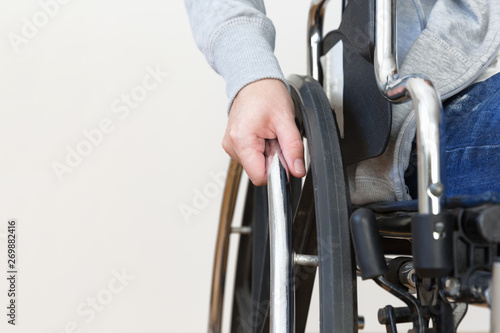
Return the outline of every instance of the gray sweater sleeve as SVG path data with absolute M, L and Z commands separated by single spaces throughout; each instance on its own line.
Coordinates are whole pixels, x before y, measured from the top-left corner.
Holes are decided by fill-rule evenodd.
M 184 0 L 190 20 L 191 28 L 198 48 L 202 51 L 211 67 L 224 78 L 226 85 L 226 91 L 231 104 L 238 91 L 246 85 L 259 79 L 270 78 L 279 79 L 287 84 L 274 54 L 275 36 L 275 29 L 270 19 L 266 17 L 263 0 Z

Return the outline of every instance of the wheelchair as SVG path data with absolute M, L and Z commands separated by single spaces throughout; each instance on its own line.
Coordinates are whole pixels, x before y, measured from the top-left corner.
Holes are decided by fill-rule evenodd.
M 406 306 L 386 306 L 377 312 L 378 321 L 389 332 L 397 332 L 398 323 L 410 323 L 412 333 L 455 332 L 471 303 L 491 308 L 491 332 L 500 333 L 500 196 L 492 192 L 474 196 L 445 199 L 445 181 L 442 171 L 441 143 L 444 131 L 441 121 L 442 106 L 436 90 L 426 78 L 418 75 L 399 78 L 395 49 L 395 0 L 351 0 L 343 6 L 343 17 L 339 28 L 323 36 L 323 24 L 326 0 L 312 0 L 308 19 L 309 47 L 309 76 L 291 75 L 289 82 L 296 112 L 296 123 L 306 142 L 309 162 L 305 179 L 301 180 L 288 175 L 277 142 L 269 141 L 266 150 L 269 177 L 267 187 L 248 185 L 241 226 L 231 227 L 243 167 L 233 161 L 230 165 L 223 198 L 215 255 L 208 332 L 221 332 L 224 293 L 230 233 L 240 233 L 237 258 L 232 309 L 231 332 L 304 332 L 315 278 L 318 274 L 320 302 L 320 332 L 356 333 L 363 325 L 363 318 L 358 314 L 356 278 L 370 279 L 403 302 Z M 400 202 L 376 203 L 360 206 L 351 203 L 346 175 L 348 166 L 382 154 L 387 147 L 391 125 L 392 104 L 412 99 L 417 121 L 416 146 L 418 150 L 418 200 Z M 333 110 L 320 82 L 324 81 L 320 57 L 342 43 L 343 71 L 343 104 L 341 112 Z M 361 43 L 359 26 L 364 28 Z

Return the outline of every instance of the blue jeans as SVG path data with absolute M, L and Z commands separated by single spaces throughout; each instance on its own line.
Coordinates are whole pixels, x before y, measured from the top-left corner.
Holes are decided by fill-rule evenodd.
M 473 85 L 443 103 L 446 128 L 446 150 L 447 166 L 446 170 L 447 184 L 447 197 L 476 194 L 488 191 L 494 191 L 500 193 L 500 72 L 485 81 Z

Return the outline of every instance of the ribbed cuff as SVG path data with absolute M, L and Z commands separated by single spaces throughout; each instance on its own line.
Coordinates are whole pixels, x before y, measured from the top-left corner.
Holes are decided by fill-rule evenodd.
M 220 30 L 216 33 L 210 46 L 209 60 L 210 64 L 224 79 L 226 83 L 226 93 L 230 101 L 229 108 L 238 92 L 249 83 L 266 78 L 277 79 L 282 81 L 288 86 L 274 53 L 275 30 L 272 24 L 267 18 L 263 19 L 257 18 L 241 17 L 229 21 L 222 26 Z

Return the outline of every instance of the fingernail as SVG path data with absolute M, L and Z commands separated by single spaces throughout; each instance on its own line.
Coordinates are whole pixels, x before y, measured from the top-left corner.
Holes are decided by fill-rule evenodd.
M 302 159 L 296 159 L 294 162 L 294 168 L 296 173 L 301 174 L 305 174 L 305 169 L 304 160 Z

